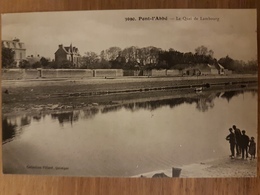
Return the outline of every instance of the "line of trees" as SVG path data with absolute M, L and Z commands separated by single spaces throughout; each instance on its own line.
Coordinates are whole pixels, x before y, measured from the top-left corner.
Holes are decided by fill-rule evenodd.
M 127 70 L 140 69 L 173 69 L 177 67 L 181 67 L 182 64 L 188 64 L 193 65 L 205 63 L 210 64 L 219 63 L 225 68 L 231 70 L 236 73 L 256 73 L 258 70 L 258 65 L 256 60 L 253 60 L 246 62 L 239 60 L 235 60 L 228 56 L 218 59 L 214 58 L 214 52 L 203 45 L 198 47 L 192 52 L 181 52 L 173 49 L 165 50 L 152 46 L 140 48 L 135 46 L 133 46 L 122 49 L 118 47 L 111 47 L 105 50 L 102 50 L 100 54 L 93 52 L 87 52 L 80 58 L 80 66 L 77 68 L 88 69 L 123 69 Z M 27 60 L 20 61 L 20 68 L 51 68 L 55 69 L 60 68 L 75 68 L 71 61 L 65 60 L 61 64 L 43 57 L 38 61 L 31 63 Z M 10 49 L 6 48 L 2 48 L 2 68 L 14 68 L 14 52 Z

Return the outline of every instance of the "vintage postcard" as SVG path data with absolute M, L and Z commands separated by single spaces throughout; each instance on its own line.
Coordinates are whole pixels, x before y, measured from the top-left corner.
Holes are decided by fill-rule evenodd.
M 126 10 L 20 13 L 1 14 L 2 68 L 1 78 L 2 92 L 2 140 L 3 174 L 28 174 L 97 177 L 257 177 L 257 140 L 258 122 L 257 118 L 258 81 L 256 9 L 160 9 L 156 10 Z

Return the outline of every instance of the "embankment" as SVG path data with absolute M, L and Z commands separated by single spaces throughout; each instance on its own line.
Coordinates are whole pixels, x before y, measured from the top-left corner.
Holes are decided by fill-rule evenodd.
M 22 110 L 27 112 L 37 105 L 46 105 L 48 104 L 57 105 L 61 108 L 74 108 L 87 106 L 88 104 L 99 103 L 97 104 L 108 105 L 114 101 L 131 100 L 135 99 L 168 96 L 176 93 L 179 94 L 195 93 L 196 88 L 202 89 L 203 92 L 218 90 L 247 89 L 257 88 L 257 77 L 248 75 L 246 76 L 236 75 L 238 76 L 226 77 L 184 77 L 144 78 L 123 78 L 125 77 L 114 79 L 83 79 L 75 80 L 71 79 L 55 80 L 41 80 L 9 81 L 2 81 L 2 89 L 3 93 L 2 98 L 2 106 L 3 114 L 14 113 Z

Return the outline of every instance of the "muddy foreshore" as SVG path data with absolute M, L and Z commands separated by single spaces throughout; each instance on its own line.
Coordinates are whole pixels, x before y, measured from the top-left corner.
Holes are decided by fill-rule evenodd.
M 37 114 L 38 113 L 46 113 L 63 112 L 81 109 L 92 109 L 98 107 L 110 107 L 135 102 L 151 101 L 153 100 L 174 98 L 187 97 L 198 97 L 214 91 L 243 90 L 241 89 L 257 89 L 257 76 L 233 76 L 231 77 L 222 77 L 212 78 L 208 77 L 166 78 L 136 78 L 102 79 L 80 80 L 71 80 L 66 79 L 57 81 L 47 80 L 35 80 L 31 81 L 27 80 L 15 81 L 2 81 L 2 113 L 4 116 L 25 113 Z

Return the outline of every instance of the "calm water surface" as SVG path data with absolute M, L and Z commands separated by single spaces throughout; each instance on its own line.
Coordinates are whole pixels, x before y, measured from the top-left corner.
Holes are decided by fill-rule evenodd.
M 115 105 L 104 108 L 98 108 L 62 113 L 27 115 L 8 117 L 3 117 L 3 164 L 5 173 L 61 174 L 66 175 L 99 176 L 131 176 L 151 171 L 164 169 L 203 161 L 208 159 L 229 156 L 229 143 L 224 139 L 228 134 L 228 129 L 235 123 L 241 130 L 245 129 L 248 135 L 256 137 L 257 129 L 257 91 L 230 91 L 228 92 L 216 92 L 196 94 L 189 98 L 173 98 L 143 102 L 137 102 L 121 105 Z M 67 170 L 55 170 L 56 167 L 65 167 Z M 53 167 L 47 170 L 46 166 Z

